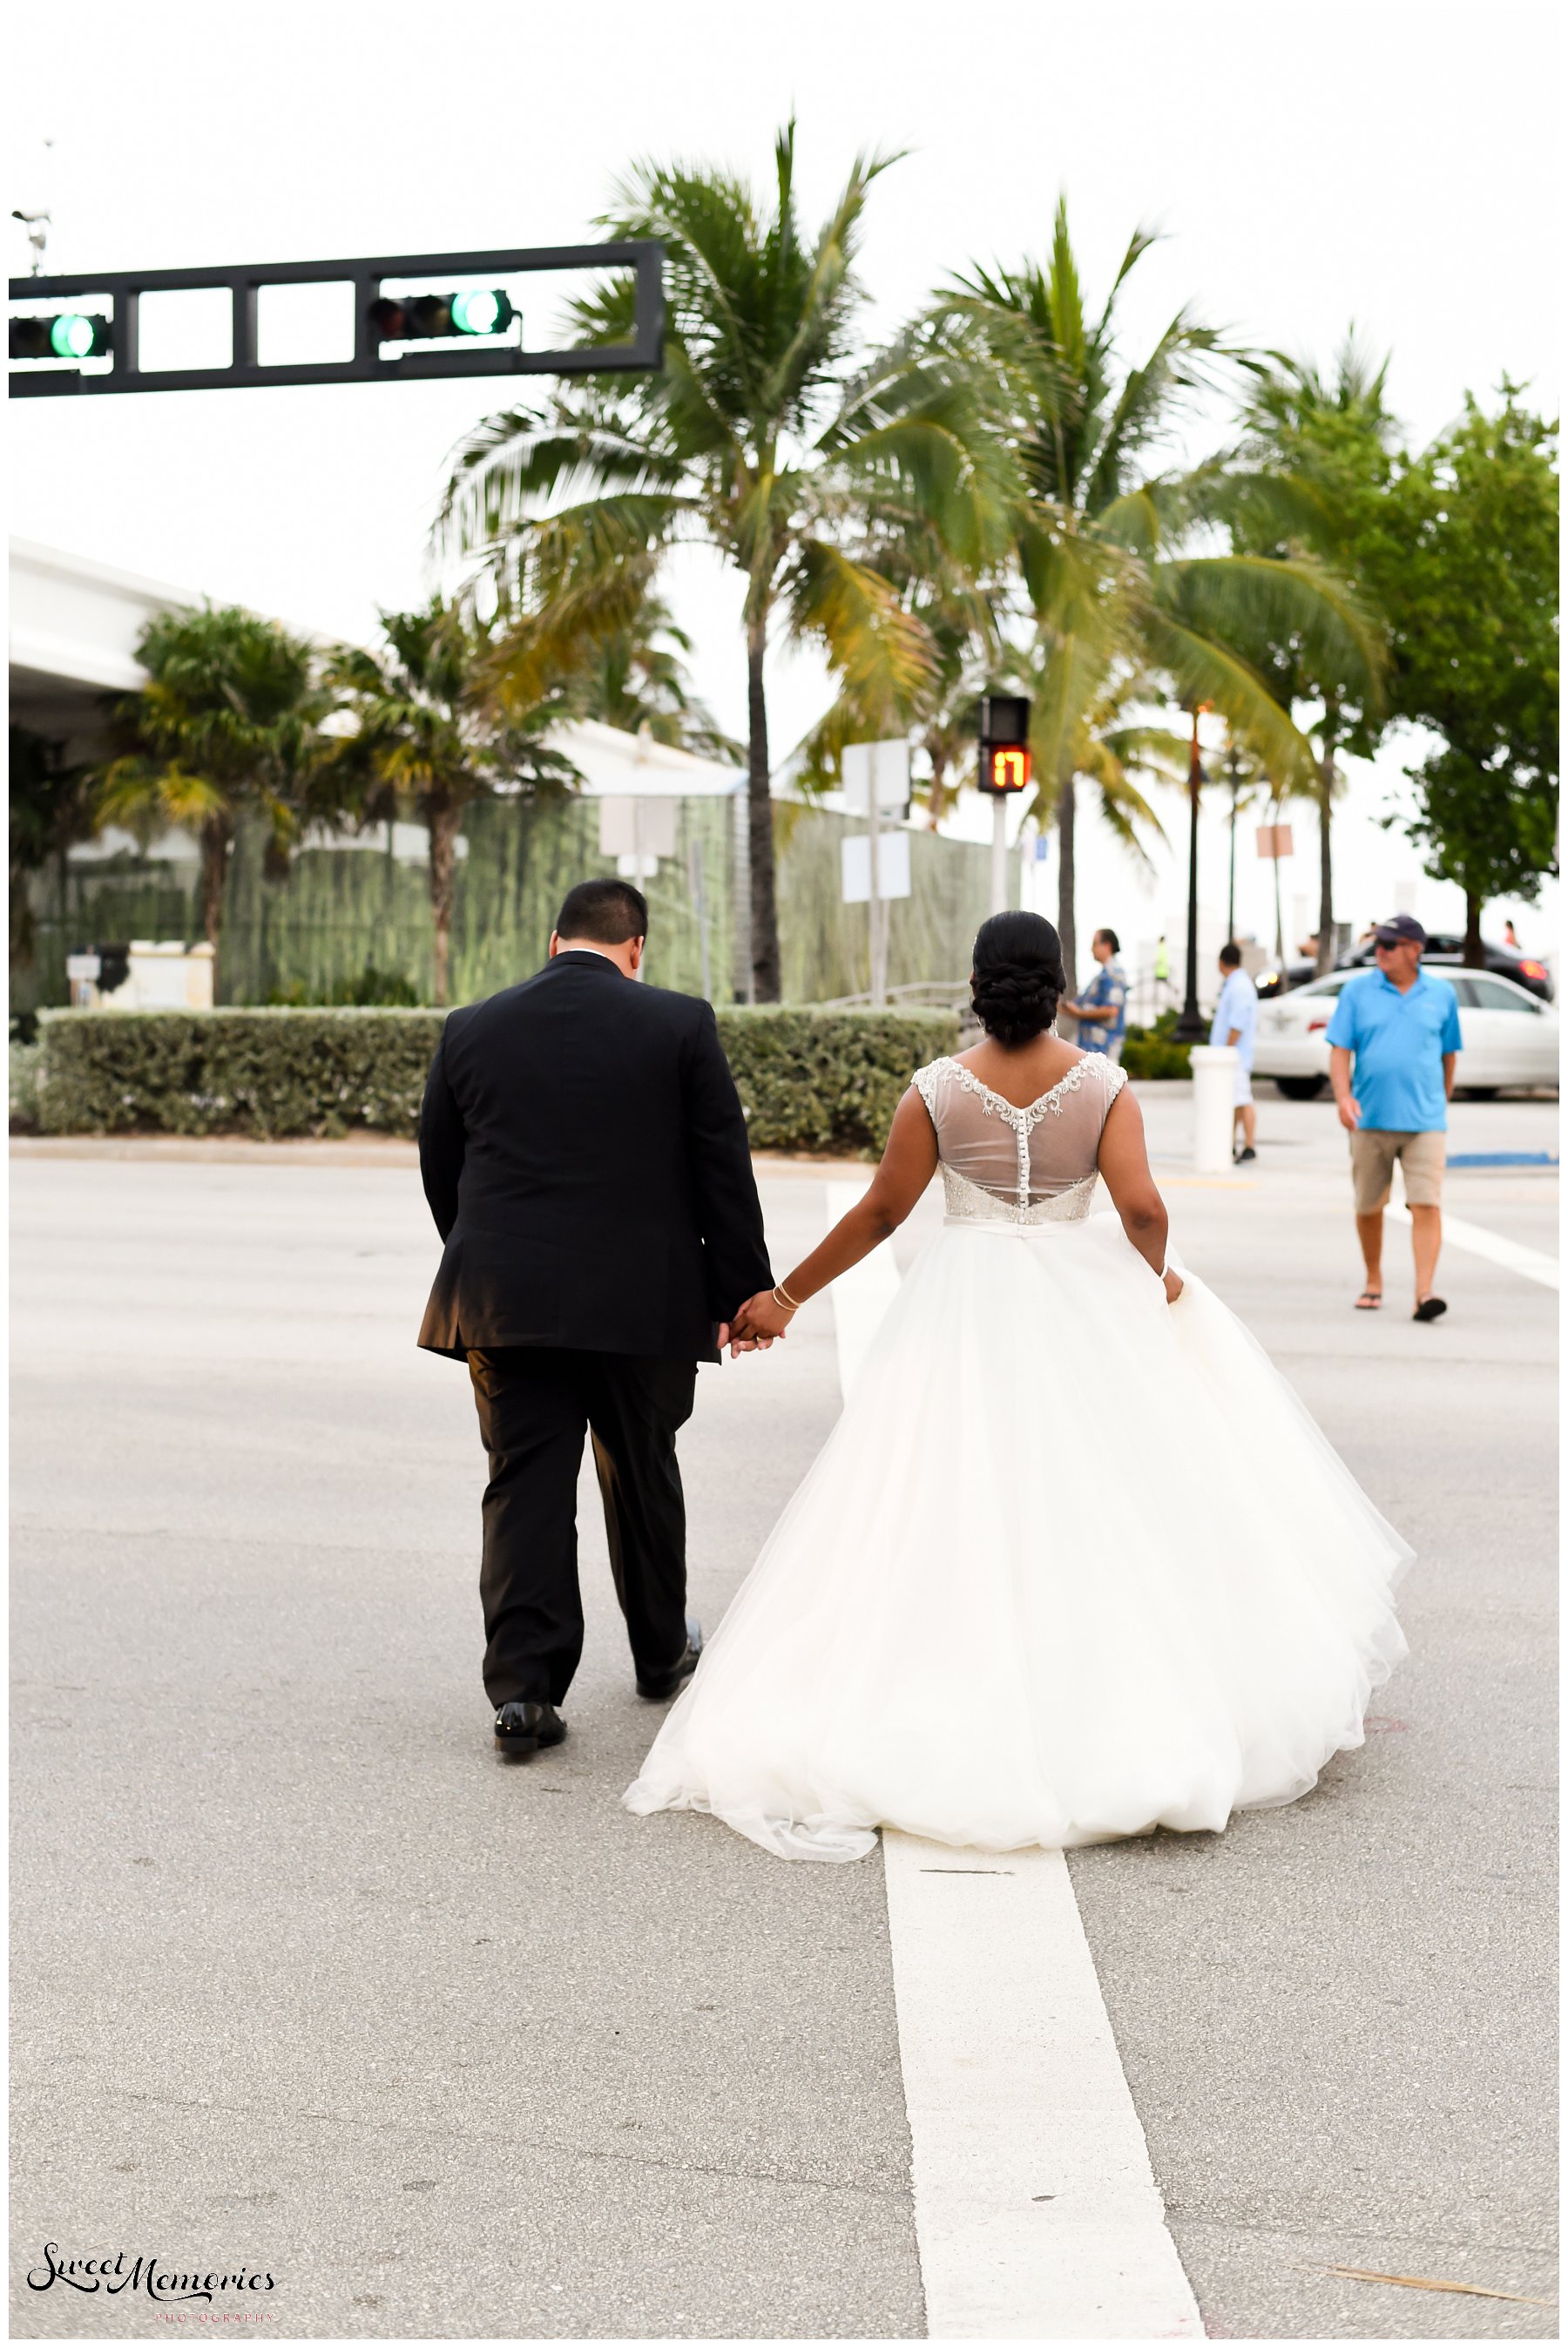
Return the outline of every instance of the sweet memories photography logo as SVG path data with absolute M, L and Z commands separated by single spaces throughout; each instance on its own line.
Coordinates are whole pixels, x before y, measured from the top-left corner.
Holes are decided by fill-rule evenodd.
M 46 2293 L 58 2284 L 85 2294 L 143 2292 L 156 2303 L 198 2301 L 210 2303 L 223 2295 L 269 2292 L 276 2287 L 272 2271 L 241 2266 L 231 2271 L 178 2269 L 148 2253 L 132 2256 L 122 2249 L 113 2253 L 67 2258 L 56 2242 L 45 2243 L 42 2263 L 28 2270 L 26 2280 L 31 2290 Z

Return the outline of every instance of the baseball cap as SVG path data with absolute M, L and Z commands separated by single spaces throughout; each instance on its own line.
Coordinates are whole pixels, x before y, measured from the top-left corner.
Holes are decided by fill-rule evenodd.
M 1421 924 L 1409 913 L 1400 912 L 1377 924 L 1374 932 L 1374 942 L 1379 945 L 1391 945 L 1403 942 L 1413 942 L 1424 947 L 1428 942 L 1427 933 Z

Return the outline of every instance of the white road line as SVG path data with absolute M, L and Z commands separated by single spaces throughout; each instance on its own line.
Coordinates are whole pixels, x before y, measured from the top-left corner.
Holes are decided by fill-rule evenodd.
M 960 1849 L 885 1830 L 883 1838 L 898 2033 L 912 2147 L 916 2221 L 930 2338 L 1136 2339 L 1203 2338 L 1203 2322 L 1171 2236 L 1084 1935 L 1063 1854 L 1040 1849 L 999 1854 Z
M 1560 1288 L 1560 1266 L 1556 1259 L 1464 1220 L 1450 1216 L 1444 1210 L 1442 1217 L 1442 1240 L 1444 1247 L 1452 1246 L 1485 1259 L 1556 1291 Z M 1409 1225 L 1411 1219 L 1407 1206 L 1390 1202 L 1385 1212 L 1394 1220 Z
M 901 2065 L 912 2145 L 916 2230 L 931 2338 L 1132 2339 L 1203 2338 L 1204 2323 L 1170 2234 L 1061 1852 L 1039 1849 L 1000 1854 L 939 1845 L 889 1829 L 882 1837 Z M 833 1286 L 842 1386 L 847 1390 L 897 1283 L 897 1267 L 886 1245 Z M 863 1194 L 870 1176 L 826 1183 L 830 1222 Z

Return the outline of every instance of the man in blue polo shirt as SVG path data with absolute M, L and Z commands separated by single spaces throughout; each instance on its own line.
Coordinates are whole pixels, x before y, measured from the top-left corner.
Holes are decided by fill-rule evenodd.
M 1427 935 L 1414 917 L 1400 912 L 1374 931 L 1376 967 L 1346 982 L 1327 1028 L 1332 1082 L 1341 1122 L 1349 1131 L 1358 1232 L 1366 1267 L 1366 1283 L 1356 1308 L 1368 1312 L 1380 1308 L 1382 1230 L 1395 1159 L 1399 1160 L 1412 1226 L 1417 1321 L 1432 1322 L 1448 1309 L 1432 1290 L 1440 1243 L 1440 1189 L 1446 1155 L 1446 1104 L 1451 1097 L 1461 1037 L 1454 987 L 1422 973 L 1419 963 Z

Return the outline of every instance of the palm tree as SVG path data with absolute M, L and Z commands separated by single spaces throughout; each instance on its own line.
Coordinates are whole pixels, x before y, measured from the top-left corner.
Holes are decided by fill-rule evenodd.
M 116 719 L 125 747 L 97 773 L 94 796 L 95 825 L 120 824 L 143 836 L 168 825 L 191 831 L 200 844 L 203 930 L 216 954 L 220 939 L 225 886 L 240 818 L 248 809 L 260 813 L 269 828 L 269 862 L 275 871 L 297 835 L 302 787 L 314 754 L 317 726 L 329 704 L 315 676 L 313 648 L 279 624 L 236 607 L 159 613 L 142 629 L 137 651 L 149 681 L 138 693 L 119 702 Z
M 36 952 L 36 923 L 29 884 L 53 857 L 64 859 L 71 845 L 88 837 L 93 828 L 93 811 L 87 767 L 67 761 L 63 746 L 13 720 L 9 729 L 9 872 L 10 954 L 14 965 L 31 967 Z
M 1375 365 L 1351 329 L 1337 355 L 1333 374 L 1327 378 L 1307 362 L 1271 352 L 1245 409 L 1244 451 L 1253 465 L 1309 485 L 1317 497 L 1282 531 L 1278 516 L 1237 514 L 1237 541 L 1273 554 L 1304 548 L 1326 557 L 1354 581 L 1359 568 L 1358 541 L 1378 531 L 1379 509 L 1391 479 L 1396 422 L 1384 403 L 1389 359 Z M 1345 779 L 1336 762 L 1340 748 L 1369 755 L 1386 719 L 1380 666 L 1344 661 L 1331 644 L 1306 644 L 1292 631 L 1259 645 L 1255 657 L 1278 699 L 1287 706 L 1317 705 L 1315 805 L 1319 838 L 1319 904 L 1316 959 L 1320 973 L 1335 961 L 1331 817 Z
M 541 696 L 530 709 L 505 716 L 493 701 L 494 630 L 437 594 L 420 611 L 381 613 L 384 652 L 343 646 L 329 663 L 329 678 L 354 727 L 329 743 L 314 771 L 314 786 L 328 811 L 346 807 L 363 822 L 383 819 L 405 808 L 415 810 L 427 829 L 429 885 L 435 931 L 435 1001 L 444 1007 L 449 1000 L 450 940 L 457 843 L 469 806 L 494 792 L 517 794 L 560 788 L 572 776 L 569 764 L 538 739 L 541 727 L 559 713 L 559 702 Z
M 1118 350 L 1118 306 L 1128 278 L 1153 240 L 1143 231 L 1133 235 L 1098 317 L 1086 308 L 1063 201 L 1058 203 L 1050 263 L 969 272 L 941 298 L 930 324 L 939 344 L 963 357 L 1013 470 L 1012 558 L 1031 635 L 1031 742 L 1042 814 L 1054 814 L 1059 832 L 1059 922 L 1070 984 L 1076 963 L 1074 839 L 1077 788 L 1087 747 L 1099 737 L 1091 715 L 1125 677 L 1153 678 L 1187 708 L 1207 703 L 1281 775 L 1301 774 L 1313 754 L 1244 647 L 1285 632 L 1369 685 L 1377 656 L 1375 637 L 1348 591 L 1308 554 L 1203 551 L 1204 538 L 1239 515 L 1270 515 L 1278 531 L 1317 506 L 1311 489 L 1279 469 L 1263 476 L 1215 462 L 1184 472 L 1157 471 L 1152 460 L 1196 389 L 1213 383 L 1225 354 L 1216 332 L 1180 311 L 1139 366 L 1124 366 Z
M 649 594 L 632 619 L 608 630 L 585 646 L 583 664 L 566 689 L 562 707 L 568 716 L 593 719 L 632 733 L 646 733 L 652 740 L 734 766 L 744 761 L 744 748 L 723 733 L 711 711 L 692 693 L 683 656 L 691 654 L 692 644 L 658 595 Z
M 901 352 L 865 374 L 851 370 L 856 317 L 863 298 L 854 270 L 868 191 L 893 158 L 859 157 L 819 233 L 803 234 L 795 207 L 794 123 L 775 141 L 774 188 L 765 201 L 734 176 L 682 164 L 636 166 L 601 224 L 613 235 L 663 240 L 669 318 L 663 371 L 630 386 L 626 376 L 591 379 L 539 414 L 519 409 L 490 418 L 460 449 L 443 512 L 448 534 L 484 560 L 507 592 L 542 621 L 562 576 L 606 582 L 620 566 L 651 567 L 677 540 L 705 542 L 742 576 L 747 683 L 752 976 L 756 1000 L 776 1001 L 780 988 L 765 669 L 770 641 L 780 634 L 816 640 L 862 710 L 879 709 L 882 727 L 903 722 L 932 664 L 927 635 L 883 574 L 854 547 L 870 509 L 923 512 L 948 541 L 974 555 L 979 499 L 952 381 Z M 579 337 L 614 344 L 630 335 L 633 295 L 628 281 L 574 309 Z

